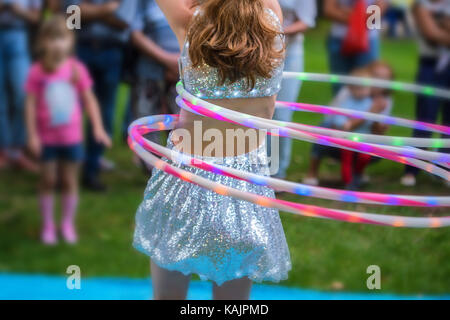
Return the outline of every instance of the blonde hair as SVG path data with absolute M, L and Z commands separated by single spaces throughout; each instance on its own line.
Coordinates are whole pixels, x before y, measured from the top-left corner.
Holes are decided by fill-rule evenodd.
M 269 78 L 278 61 L 283 58 L 284 48 L 279 50 L 274 47 L 274 41 L 281 33 L 266 17 L 263 0 L 194 0 L 194 6 L 201 5 L 201 12 L 193 17 L 188 27 L 189 55 L 194 67 L 199 67 L 204 63 L 212 67 L 217 68 L 221 84 L 228 80 L 233 83 L 243 78 L 247 80 L 249 91 L 254 87 L 257 77 Z
M 369 68 L 367 67 L 363 67 L 354 69 L 350 72 L 350 76 L 359 77 L 371 77 L 371 72 Z
M 36 41 L 35 49 L 38 56 L 41 56 L 44 52 L 43 44 L 45 40 L 58 38 L 63 37 L 71 37 L 74 43 L 75 36 L 73 32 L 67 28 L 66 21 L 65 17 L 60 14 L 56 14 L 51 16 L 42 23 L 38 31 Z
M 367 66 L 368 70 L 372 73 L 378 68 L 384 68 L 389 71 L 390 75 L 389 80 L 393 80 L 395 78 L 395 74 L 393 68 L 387 62 L 379 60 L 378 60 L 371 63 Z
M 386 62 L 379 60 L 378 60 L 371 63 L 367 66 L 367 68 L 370 72 L 372 77 L 374 74 L 376 69 L 381 68 L 388 70 L 389 74 L 389 78 L 386 80 L 391 80 L 391 81 L 395 79 L 395 74 L 393 68 Z M 392 90 L 388 88 L 385 88 L 381 90 L 384 95 L 390 95 L 392 92 Z

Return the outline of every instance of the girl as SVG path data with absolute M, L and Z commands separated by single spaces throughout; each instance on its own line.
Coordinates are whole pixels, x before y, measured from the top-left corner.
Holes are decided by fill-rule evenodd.
M 41 158 L 41 176 L 39 202 L 43 221 L 41 237 L 44 244 L 53 244 L 57 242 L 56 230 L 53 218 L 53 195 L 58 173 L 61 173 L 62 199 L 62 209 L 63 213 L 61 227 L 62 235 L 67 242 L 74 244 L 77 240 L 77 236 L 73 223 L 78 201 L 78 168 L 83 156 L 82 135 L 82 115 L 81 104 L 85 108 L 94 129 L 95 137 L 98 142 L 110 147 L 111 142 L 103 127 L 96 98 L 92 91 L 92 81 L 86 69 L 72 54 L 74 43 L 74 34 L 67 29 L 65 19 L 61 16 L 57 15 L 44 22 L 39 31 L 37 40 L 39 60 L 31 67 L 26 84 L 26 117 L 29 147 L 32 153 Z
M 137 249 L 150 256 L 154 299 L 185 299 L 191 274 L 198 274 L 201 278 L 214 281 L 213 294 L 214 299 L 248 299 L 252 281 L 279 281 L 286 278 L 291 265 L 290 257 L 278 211 L 215 193 L 176 178 L 155 168 L 145 193 L 145 198 L 137 212 L 134 245 Z M 276 0 L 207 0 L 201 1 L 157 0 L 178 40 L 181 51 L 180 64 L 181 78 L 187 91 L 221 106 L 260 117 L 272 118 L 276 95 L 280 89 L 284 62 L 284 43 L 281 8 Z M 207 145 L 200 140 L 207 129 L 222 133 L 223 140 L 217 142 L 217 153 L 205 160 L 215 163 L 259 174 L 269 175 L 264 135 L 258 145 L 247 143 L 247 139 L 235 145 L 235 135 L 224 134 L 230 130 L 244 131 L 248 128 L 200 116 L 181 109 L 179 128 L 171 132 L 168 139 L 168 148 L 179 149 L 181 132 L 189 132 L 191 137 L 198 136 L 197 132 L 203 130 L 200 139 L 195 141 L 198 148 L 193 152 L 196 157 L 203 158 Z M 266 187 L 253 185 L 245 182 L 171 162 L 178 167 L 231 187 L 269 197 L 274 197 L 274 191 Z M 218 153 L 226 156 L 219 159 Z
M 358 190 L 366 179 L 364 179 L 364 171 L 368 164 L 374 161 L 378 161 L 380 158 L 373 158 L 369 155 L 363 153 L 359 153 L 343 149 L 341 152 L 341 171 L 343 181 L 348 189 L 354 190 Z M 393 103 L 390 90 L 382 88 L 373 87 L 370 89 L 371 99 L 371 107 L 368 112 L 386 115 L 390 115 L 393 107 Z M 362 119 L 349 118 L 342 128 L 346 131 L 361 132 L 382 135 L 388 130 L 388 126 L 382 123 L 370 121 L 365 121 Z M 392 68 L 387 63 L 380 61 L 375 61 L 367 67 L 370 77 L 383 80 L 393 80 L 394 76 Z
M 40 19 L 41 15 L 41 0 L 20 0 L 8 1 L 0 0 L 0 169 L 4 168 L 10 165 L 33 172 L 38 171 L 38 166 L 24 152 L 26 141 L 26 137 L 24 127 L 24 105 L 25 95 L 23 88 L 30 65 L 30 58 L 28 42 L 30 37 L 30 30 L 36 26 Z
M 321 163 L 324 157 L 329 157 L 336 159 L 342 159 L 344 164 L 341 168 L 343 181 L 349 189 L 358 189 L 366 178 L 363 173 L 366 167 L 373 159 L 365 154 L 347 151 L 336 148 L 314 144 L 312 147 L 310 166 L 307 175 L 302 182 L 306 184 L 317 186 L 319 183 L 318 175 Z M 359 131 L 364 130 L 368 133 L 379 134 L 384 134 L 388 128 L 386 125 L 376 122 L 372 122 L 361 119 L 355 119 L 342 116 L 327 116 L 320 126 L 331 128 L 336 119 L 342 121 L 341 125 L 336 129 L 347 131 Z M 371 102 L 370 109 L 360 110 L 387 115 L 391 113 L 393 103 L 390 90 L 374 87 L 370 89 L 370 98 Z M 394 76 L 392 69 L 387 63 L 380 61 L 375 61 L 352 75 L 357 76 L 363 76 L 386 80 L 392 80 Z M 342 87 L 337 95 L 333 100 L 332 106 L 337 107 L 345 107 L 346 102 L 351 96 L 351 91 L 348 86 Z M 352 162 L 355 155 L 357 160 L 353 170 Z M 361 90 L 365 90 L 369 88 L 362 87 Z
M 439 87 L 446 89 L 450 88 L 450 63 L 446 63 L 441 60 L 442 49 L 450 48 L 450 28 L 448 28 L 448 20 L 450 16 L 450 0 L 417 0 L 413 7 L 413 14 L 418 27 L 419 59 L 419 65 L 416 82 L 421 84 Z M 425 95 L 418 95 L 416 102 L 416 120 L 431 123 L 437 123 L 442 110 L 441 124 L 445 126 L 450 126 L 450 101 Z M 401 184 L 408 187 L 412 187 L 416 185 L 416 178 L 419 173 L 419 169 L 411 166 L 406 166 L 404 175 L 401 179 Z M 430 138 L 432 133 L 415 128 L 412 135 L 417 138 Z M 449 152 L 449 149 L 441 149 L 440 152 Z M 450 138 L 443 134 L 442 138 Z

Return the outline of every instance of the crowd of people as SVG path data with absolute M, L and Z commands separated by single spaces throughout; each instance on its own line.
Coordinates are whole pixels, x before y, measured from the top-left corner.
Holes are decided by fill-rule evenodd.
M 130 101 L 123 123 L 125 129 L 132 119 L 159 113 L 177 113 L 175 84 L 179 78 L 179 44 L 166 19 L 155 1 L 151 0 L 64 0 L 0 0 L 0 168 L 12 166 L 40 173 L 40 207 L 44 223 L 42 238 L 45 243 L 56 243 L 56 228 L 53 222 L 53 193 L 58 182 L 62 189 L 62 234 L 68 242 L 75 242 L 77 238 L 73 222 L 78 200 L 78 169 L 82 169 L 82 185 L 89 190 L 102 191 L 107 188 L 100 178 L 101 169 L 113 167 L 114 163 L 104 157 L 104 148 L 110 146 L 118 87 L 122 81 L 130 85 Z M 315 26 L 318 12 L 332 22 L 327 43 L 330 73 L 390 79 L 394 78 L 393 70 L 387 63 L 380 61 L 381 30 L 375 29 L 364 31 L 361 44 L 348 42 L 349 21 L 359 14 L 358 5 L 378 5 L 390 24 L 399 16 L 399 9 L 410 10 L 417 26 L 419 49 L 419 69 L 416 82 L 450 89 L 450 0 L 423 0 L 390 3 L 386 0 L 279 0 L 284 16 L 284 30 L 286 38 L 286 55 L 285 70 L 299 72 L 304 70 L 304 33 Z M 375 160 L 362 154 L 315 145 L 312 150 L 310 168 L 303 183 L 318 185 L 319 166 L 322 158 L 330 155 L 341 162 L 342 181 L 348 189 L 359 189 L 365 180 L 364 168 Z M 391 114 L 393 101 L 388 90 L 355 86 L 333 85 L 333 106 L 385 114 Z M 450 125 L 450 102 L 427 96 L 419 95 L 417 99 L 416 120 L 435 123 L 442 110 L 442 125 Z M 380 123 L 350 119 L 342 116 L 327 116 L 321 125 L 325 127 L 364 133 L 384 134 L 388 128 Z M 290 139 L 280 138 L 280 168 L 276 176 L 284 179 L 290 163 L 292 144 Z M 301 80 L 283 81 L 277 100 L 296 101 L 300 94 Z M 77 4 L 81 13 L 81 29 L 69 31 L 66 24 L 67 7 Z M 408 166 L 401 181 L 406 187 L 415 185 L 417 170 Z M 282 109 L 275 111 L 274 120 L 292 121 L 292 110 Z M 85 138 L 83 138 L 83 109 L 89 118 Z M 428 137 L 428 132 L 415 130 L 414 137 Z M 160 133 L 152 133 L 149 138 L 160 143 Z
M 419 58 L 416 82 L 449 89 L 450 65 L 449 44 L 450 36 L 448 25 L 450 17 L 450 0 L 387 1 L 383 0 L 367 0 L 365 4 L 378 6 L 382 15 L 387 14 L 388 25 L 395 29 L 391 15 L 397 15 L 399 10 L 405 15 L 409 8 L 417 29 L 416 31 L 419 47 Z M 368 37 L 365 44 L 349 42 L 349 21 L 358 15 L 358 1 L 346 0 L 323 0 L 323 13 L 332 23 L 328 39 L 328 52 L 330 72 L 337 74 L 355 74 L 390 80 L 394 78 L 393 70 L 390 66 L 380 60 L 381 30 L 374 28 L 362 33 L 362 37 Z M 363 171 L 366 166 L 375 160 L 363 154 L 356 155 L 352 152 L 315 145 L 312 150 L 310 168 L 303 182 L 317 186 L 319 166 L 322 158 L 328 155 L 341 161 L 342 182 L 348 189 L 358 189 L 368 178 Z M 331 102 L 334 106 L 386 114 L 390 114 L 393 104 L 389 91 L 372 88 L 370 92 L 354 85 L 343 88 L 336 84 L 333 89 L 336 98 Z M 416 103 L 416 120 L 431 123 L 437 123 L 440 112 L 442 112 L 442 125 L 450 125 L 449 101 L 419 94 Z M 344 117 L 326 117 L 322 125 L 337 129 L 367 133 L 384 134 L 388 128 L 378 123 L 357 121 Z M 406 166 L 404 174 L 400 181 L 402 185 L 409 187 L 416 186 L 416 177 L 419 171 L 416 167 Z M 431 133 L 417 129 L 412 133 L 414 137 L 430 137 Z M 404 31 L 409 32 L 408 25 Z M 389 31 L 388 36 L 395 35 Z M 448 153 L 449 149 L 440 151 Z

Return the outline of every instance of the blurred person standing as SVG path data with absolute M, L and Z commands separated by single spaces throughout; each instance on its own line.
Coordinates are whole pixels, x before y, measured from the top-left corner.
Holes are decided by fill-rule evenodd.
M 103 122 L 109 135 L 112 136 L 117 91 L 121 77 L 123 56 L 123 50 L 129 35 L 128 24 L 117 15 L 122 3 L 125 7 L 131 1 L 97 0 L 70 0 L 64 2 L 64 8 L 74 4 L 79 6 L 81 11 L 81 28 L 77 33 L 77 55 L 89 69 L 94 81 L 94 91 L 99 100 Z M 104 147 L 95 141 L 91 125 L 87 127 L 86 156 L 83 171 L 83 186 L 94 191 L 102 191 L 107 188 L 100 180 L 100 162 L 104 153 Z
M 331 73 L 336 74 L 348 74 L 351 70 L 365 66 L 374 61 L 379 59 L 380 53 L 380 30 L 375 29 L 367 30 L 368 46 L 366 50 L 356 50 L 351 53 L 344 52 L 344 44 L 350 30 L 349 26 L 352 16 L 361 4 L 364 9 L 360 14 L 366 16 L 366 8 L 371 5 L 377 5 L 380 9 L 382 15 L 388 6 L 385 0 L 324 0 L 323 14 L 332 21 L 330 33 L 327 41 L 329 64 Z M 333 85 L 333 91 L 336 94 L 341 86 L 339 85 Z M 366 24 L 363 24 L 359 27 L 368 29 Z
M 134 119 L 147 116 L 164 113 L 178 113 L 179 109 L 175 101 L 177 95 L 175 87 L 179 77 L 179 69 L 178 65 L 179 51 L 179 46 L 177 38 L 171 29 L 164 14 L 154 0 L 140 0 L 138 7 L 137 14 L 131 26 L 131 41 L 138 51 L 138 55 L 134 73 L 136 77 L 132 84 L 131 102 L 132 108 L 132 115 Z M 161 132 L 149 133 L 148 138 L 156 143 L 160 143 Z
M 317 11 L 316 0 L 280 0 L 279 2 L 283 12 L 284 20 L 284 30 L 286 38 L 286 57 L 284 70 L 294 72 L 304 72 L 304 32 L 315 26 L 315 22 Z M 292 139 L 280 137 L 279 142 L 280 161 L 279 165 L 279 169 L 275 177 L 282 179 L 286 177 L 286 172 L 290 164 L 292 145 Z M 277 97 L 278 100 L 283 101 L 296 102 L 298 97 L 301 86 L 301 81 L 297 79 L 282 80 L 281 89 Z M 275 110 L 273 119 L 282 121 L 291 122 L 292 120 L 293 111 L 286 108 L 280 108 Z M 271 139 L 268 138 L 269 144 Z
M 25 144 L 24 105 L 25 92 L 23 88 L 30 64 L 30 52 L 28 46 L 29 37 L 28 32 L 29 24 L 38 24 L 41 14 L 41 0 L 0 0 L 0 168 L 5 167 L 10 160 L 13 165 L 36 172 L 37 166 L 23 154 Z
M 450 58 L 449 54 L 450 46 L 450 0 L 416 0 L 413 9 L 414 17 L 418 27 L 419 35 L 419 68 L 416 83 L 450 89 Z M 419 94 L 417 98 L 416 107 L 416 120 L 431 123 L 436 123 L 440 112 L 442 109 L 442 125 L 450 126 L 450 102 L 446 100 Z M 405 170 L 405 174 L 401 179 L 401 184 L 405 186 L 414 186 L 419 169 L 407 165 Z M 427 138 L 431 137 L 431 133 L 417 129 L 413 132 L 413 137 Z M 450 152 L 448 148 L 442 152 Z M 450 138 L 449 136 L 443 136 L 443 138 Z
M 412 35 L 412 28 L 409 23 L 408 18 L 409 11 L 414 1 L 415 0 L 391 0 L 388 8 L 385 15 L 385 19 L 387 23 L 387 35 L 392 38 L 397 38 L 397 28 L 399 21 L 403 26 L 404 32 L 404 36 L 408 37 Z
M 57 240 L 56 230 L 53 215 L 54 200 L 53 194 L 60 174 L 62 193 L 62 208 L 61 231 L 63 236 L 68 243 L 73 243 L 77 241 L 77 236 L 74 224 L 74 219 L 78 202 L 78 168 L 83 158 L 82 133 L 82 105 L 92 125 L 95 142 L 110 147 L 111 141 L 103 126 L 97 101 L 92 89 L 92 80 L 85 66 L 73 56 L 74 38 L 73 32 L 67 29 L 65 18 L 61 15 L 55 15 L 44 22 L 38 33 L 37 42 L 38 61 L 32 65 L 26 83 L 26 118 L 29 148 L 41 161 L 41 174 L 39 196 L 39 204 L 42 217 L 42 226 L 41 239 L 46 244 L 54 244 Z

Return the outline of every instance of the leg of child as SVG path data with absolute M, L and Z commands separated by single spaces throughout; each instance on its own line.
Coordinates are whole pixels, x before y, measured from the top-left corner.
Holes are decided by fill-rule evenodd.
M 307 175 L 309 179 L 310 178 L 317 178 L 318 176 L 321 162 L 321 158 L 316 157 L 312 157 L 311 160 Z
M 314 144 L 312 147 L 310 164 L 307 175 L 306 176 L 303 180 L 302 183 L 307 184 L 315 186 L 319 184 L 318 177 L 321 162 L 326 152 L 326 147 L 322 146 L 323 145 Z
M 61 165 L 62 189 L 62 213 L 61 228 L 62 234 L 67 243 L 75 243 L 77 240 L 77 236 L 75 228 L 74 223 L 75 216 L 78 204 L 78 178 L 79 164 L 75 162 L 64 161 Z
M 353 182 L 357 187 L 361 186 L 363 178 L 364 171 L 367 166 L 370 162 L 371 160 L 371 156 L 367 154 L 362 153 L 358 153 L 356 158 L 355 171 Z
M 54 202 L 53 195 L 54 189 L 56 182 L 56 171 L 57 167 L 55 161 L 49 161 L 42 164 L 41 174 L 40 189 L 39 202 L 40 210 L 42 217 L 42 228 L 41 237 L 42 241 L 46 244 L 55 244 L 57 241 L 56 232 L 53 213 Z
M 341 172 L 343 183 L 344 181 L 345 186 L 349 186 L 353 179 L 353 165 L 354 153 L 353 151 L 345 150 L 341 150 Z

